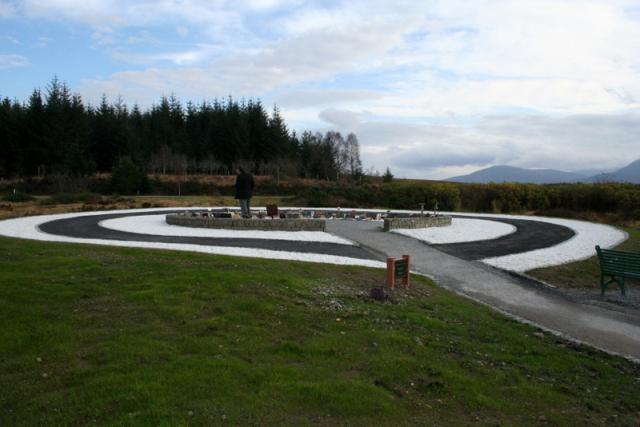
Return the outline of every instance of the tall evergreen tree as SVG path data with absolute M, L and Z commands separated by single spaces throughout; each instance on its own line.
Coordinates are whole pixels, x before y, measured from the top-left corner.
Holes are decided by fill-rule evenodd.
M 0 177 L 4 176 L 9 177 L 20 173 L 22 167 L 25 160 L 21 142 L 23 129 L 25 118 L 24 119 L 25 112 L 21 105 L 16 102 L 11 102 L 8 98 L 4 98 L 0 103 Z
M 95 170 L 95 165 L 91 156 L 90 145 L 90 128 L 89 119 L 81 99 L 78 95 L 74 95 L 72 98 L 66 114 L 68 127 L 65 133 L 65 137 L 63 153 L 63 172 L 70 173 L 76 175 L 87 175 L 91 173 Z
M 19 172 L 27 176 L 34 175 L 41 176 L 47 173 L 50 165 L 45 135 L 46 135 L 46 118 L 45 107 L 40 90 L 34 90 L 31 95 L 29 100 L 25 117 L 25 124 L 23 127 L 23 134 L 21 151 Z
M 118 159 L 127 158 L 135 164 L 160 173 L 216 172 L 223 171 L 230 172 L 234 164 L 243 164 L 248 167 L 254 167 L 256 172 L 295 175 L 325 179 L 335 179 L 340 175 L 352 175 L 361 169 L 357 137 L 350 133 L 345 141 L 338 132 L 329 131 L 325 135 L 303 132 L 299 139 L 295 132 L 290 132 L 277 106 L 268 114 L 259 100 L 236 101 L 230 96 L 224 101 L 204 102 L 198 106 L 188 102 L 185 109 L 175 95 L 161 97 L 159 103 L 142 112 L 136 104 L 131 111 L 120 96 L 111 104 L 104 95 L 97 107 L 86 107 L 79 95 L 72 95 L 66 84 L 54 77 L 47 87 L 45 97 L 36 89 L 24 105 L 7 99 L 0 100 L 0 177 L 43 175 L 51 173 L 74 174 L 88 174 L 94 171 L 111 172 Z

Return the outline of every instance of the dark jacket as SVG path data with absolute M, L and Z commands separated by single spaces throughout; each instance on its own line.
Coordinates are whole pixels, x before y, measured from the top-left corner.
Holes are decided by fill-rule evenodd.
M 252 175 L 248 173 L 241 173 L 236 177 L 235 188 L 235 199 L 249 199 L 252 197 L 252 193 L 254 186 L 254 180 Z

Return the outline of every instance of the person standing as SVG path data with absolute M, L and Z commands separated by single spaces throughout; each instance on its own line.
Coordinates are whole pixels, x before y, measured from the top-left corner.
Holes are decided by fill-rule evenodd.
M 254 179 L 252 175 L 248 173 L 241 167 L 236 167 L 236 173 L 237 175 L 235 185 L 235 199 L 239 199 L 242 218 L 251 218 L 250 209 L 250 201 L 254 187 Z

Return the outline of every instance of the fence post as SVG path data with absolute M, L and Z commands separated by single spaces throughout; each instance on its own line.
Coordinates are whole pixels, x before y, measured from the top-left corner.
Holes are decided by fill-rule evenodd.
M 395 259 L 392 257 L 387 257 L 387 286 L 394 290 L 395 287 Z

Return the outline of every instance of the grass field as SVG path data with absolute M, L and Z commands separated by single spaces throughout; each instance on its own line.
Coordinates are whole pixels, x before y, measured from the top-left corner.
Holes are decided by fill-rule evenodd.
M 0 425 L 83 425 L 89 423 L 127 425 L 248 425 L 468 425 L 637 425 L 640 418 L 640 366 L 626 360 L 563 341 L 436 287 L 425 279 L 415 277 L 415 290 L 395 292 L 385 303 L 368 299 L 369 290 L 384 281 L 384 271 L 364 268 L 212 256 L 201 254 L 34 242 L 0 237 Z
M 526 273 L 534 277 L 562 288 L 592 289 L 599 292 L 600 288 L 600 268 L 597 256 L 594 256 L 588 259 L 576 262 L 556 266 L 532 270 Z M 640 228 L 619 227 L 628 233 L 629 237 L 626 241 L 619 245 L 616 249 L 626 251 L 640 252 Z M 631 279 L 626 279 L 627 284 L 636 287 L 640 286 L 640 281 Z M 607 292 L 619 292 L 619 288 L 615 285 L 612 285 Z

